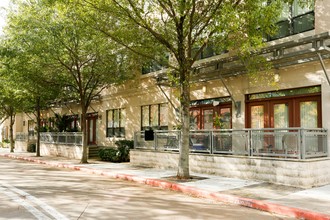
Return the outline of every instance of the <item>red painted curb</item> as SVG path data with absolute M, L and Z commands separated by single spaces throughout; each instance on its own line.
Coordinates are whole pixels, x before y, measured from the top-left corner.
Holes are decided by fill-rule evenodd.
M 142 177 L 136 176 L 132 176 L 132 181 L 137 182 L 135 183 L 146 184 L 147 179 Z
M 100 170 L 83 167 L 67 164 L 48 162 L 37 159 L 26 157 L 17 156 L 8 154 L 0 154 L 1 156 L 14 159 L 23 160 L 40 164 L 44 164 L 55 167 L 67 168 L 71 169 L 105 176 L 118 179 L 131 181 L 165 189 L 169 189 L 189 195 L 197 197 L 212 199 L 216 201 L 235 204 L 246 207 L 287 216 L 309 220 L 330 220 L 330 215 L 314 212 L 297 208 L 289 207 L 273 203 L 257 200 L 230 195 L 218 193 L 213 193 L 205 190 L 199 189 L 189 186 L 182 185 L 168 181 L 164 180 L 154 179 L 150 179 L 132 175 L 128 174 L 115 174 L 107 172 Z
M 173 185 L 173 183 L 165 180 L 153 179 L 149 178 L 151 179 L 147 179 L 146 182 L 146 184 L 154 187 L 159 187 L 165 189 L 172 189 Z

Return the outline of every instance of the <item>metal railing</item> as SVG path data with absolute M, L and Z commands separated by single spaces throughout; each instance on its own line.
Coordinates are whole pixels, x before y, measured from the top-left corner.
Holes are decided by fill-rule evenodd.
M 82 144 L 82 132 L 41 132 L 40 135 L 40 141 L 44 143 L 59 144 L 72 145 L 76 145 L 81 146 Z
M 15 137 L 15 141 L 27 141 L 28 139 L 28 133 L 20 132 L 16 132 Z
M 190 131 L 189 138 L 190 152 L 214 154 L 229 154 L 236 155 L 257 156 L 302 159 L 321 157 L 328 157 L 328 137 L 326 129 L 286 128 L 266 128 L 264 129 L 232 129 L 210 130 L 196 130 Z M 179 151 L 179 147 L 180 131 L 176 130 L 169 131 L 167 130 L 155 130 L 153 140 L 145 140 L 144 131 L 135 132 L 134 140 L 135 148 L 140 149 L 152 149 L 160 151 Z

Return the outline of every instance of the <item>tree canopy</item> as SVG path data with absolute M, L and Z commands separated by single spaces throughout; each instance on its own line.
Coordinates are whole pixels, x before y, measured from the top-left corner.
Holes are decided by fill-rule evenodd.
M 59 96 L 48 99 L 53 101 L 57 99 L 68 101 L 79 101 L 82 113 L 81 120 L 81 129 L 84 135 L 83 149 L 83 156 L 81 162 L 87 162 L 87 141 L 85 133 L 85 120 L 88 109 L 92 101 L 97 98 L 103 89 L 109 86 L 113 85 L 133 76 L 135 72 L 137 62 L 133 62 L 133 58 L 127 50 L 105 37 L 101 32 L 97 31 L 84 23 L 84 13 L 79 6 L 75 7 L 74 2 L 59 1 L 37 0 L 23 1 L 16 1 L 16 8 L 8 14 L 8 24 L 5 30 L 6 41 L 9 48 L 14 47 L 15 55 L 19 54 L 19 59 L 11 60 L 11 64 L 16 61 L 15 69 L 26 84 L 24 87 L 30 94 L 46 95 L 51 88 L 61 88 L 61 93 L 57 92 Z M 44 83 L 48 83 L 47 87 Z M 44 81 L 41 83 L 34 83 Z
M 170 61 L 166 64 L 169 68 L 169 78 L 175 82 L 180 90 L 181 122 L 180 158 L 178 172 L 178 177 L 189 178 L 189 123 L 190 89 L 191 78 L 197 73 L 195 64 L 202 52 L 208 47 L 212 47 L 216 55 L 226 51 L 230 51 L 241 58 L 241 62 L 244 62 L 247 69 L 253 70 L 264 60 L 249 55 L 263 46 L 263 37 L 268 34 L 274 34 L 276 30 L 274 25 L 281 11 L 284 0 L 278 0 L 267 2 L 263 0 L 211 0 L 207 1 L 193 0 L 180 0 L 176 1 L 166 0 L 77 0 L 86 8 L 95 28 L 99 30 L 113 40 L 139 55 L 162 63 L 159 54 L 166 52 L 170 55 Z

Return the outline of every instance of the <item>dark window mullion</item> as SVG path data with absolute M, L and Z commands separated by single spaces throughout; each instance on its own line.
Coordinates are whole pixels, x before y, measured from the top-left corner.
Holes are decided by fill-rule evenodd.
M 148 106 L 149 115 L 148 120 L 149 118 L 148 126 L 151 127 L 151 105 Z
M 112 114 L 112 123 L 110 131 L 111 129 L 111 136 L 114 137 L 114 113 L 115 115 L 114 109 L 111 110 Z
M 143 107 L 142 105 L 140 109 L 141 109 L 140 121 L 141 125 L 141 130 L 143 130 L 143 116 L 144 114 Z
M 158 127 L 160 127 L 160 108 L 161 104 L 158 104 Z

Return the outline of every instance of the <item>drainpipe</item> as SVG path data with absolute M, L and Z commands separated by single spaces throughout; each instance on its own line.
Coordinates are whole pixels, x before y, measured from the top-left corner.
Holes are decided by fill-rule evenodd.
M 168 101 L 171 105 L 175 111 L 176 115 L 176 119 L 179 121 L 180 121 L 179 116 L 179 110 L 176 108 L 171 100 L 161 86 L 162 85 L 157 84 L 157 85 Z
M 240 102 L 236 102 L 232 94 L 224 81 L 220 73 L 219 76 L 219 77 L 222 83 L 230 96 L 234 104 L 236 112 L 236 117 L 239 118 L 240 116 L 239 107 L 240 109 Z
M 329 77 L 327 73 L 327 71 L 325 67 L 325 65 L 323 61 L 322 57 L 320 53 L 317 53 L 318 56 L 323 70 L 327 80 L 327 81 L 330 86 L 330 81 Z

